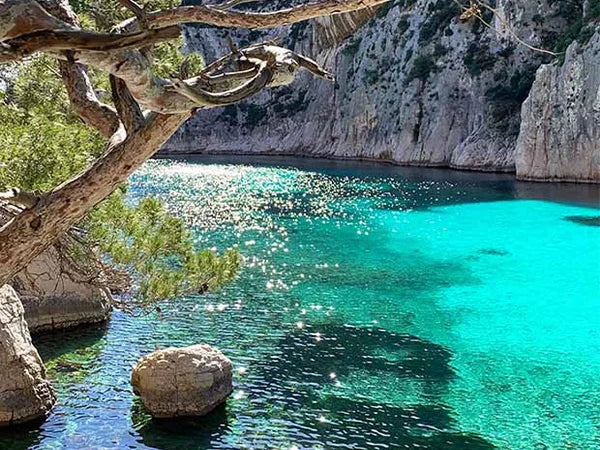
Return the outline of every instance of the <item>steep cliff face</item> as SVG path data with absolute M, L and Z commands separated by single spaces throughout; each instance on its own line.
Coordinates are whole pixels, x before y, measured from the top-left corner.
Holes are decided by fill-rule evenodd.
M 523 105 L 521 128 L 516 151 L 517 176 L 522 179 L 533 180 L 576 181 L 600 181 L 600 33 L 596 32 L 587 45 L 572 44 L 569 48 L 563 65 L 544 65 L 539 69 L 529 97 Z
M 515 35 L 537 46 L 543 46 L 583 14 L 582 10 L 567 14 L 561 1 L 497 0 L 497 15 L 486 14 L 492 29 L 475 20 L 464 22 L 459 21 L 460 10 L 452 0 L 396 0 L 376 11 L 335 17 L 294 25 L 278 32 L 287 36 L 284 44 L 314 58 L 336 73 L 336 84 L 304 75 L 292 86 L 266 91 L 246 103 L 217 110 L 198 112 L 163 149 L 167 153 L 266 153 L 383 160 L 401 164 L 435 166 L 494 171 L 515 171 L 515 149 L 520 127 L 521 105 L 527 96 L 544 56 L 516 43 Z M 188 44 L 211 59 L 226 51 L 226 40 L 222 30 L 195 28 L 188 30 Z M 241 45 L 277 35 L 243 31 L 233 37 Z

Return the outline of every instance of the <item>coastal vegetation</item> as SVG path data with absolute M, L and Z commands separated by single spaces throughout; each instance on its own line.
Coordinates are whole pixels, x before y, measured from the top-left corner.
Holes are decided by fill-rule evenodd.
M 58 435 L 71 445 L 88 431 L 91 444 L 163 448 L 157 419 L 180 417 L 165 446 L 285 448 L 320 445 L 487 448 L 513 441 L 538 448 L 561 440 L 586 443 L 598 364 L 589 344 L 596 291 L 593 263 L 600 250 L 590 241 L 599 219 L 590 213 L 594 194 L 572 186 L 553 186 L 550 193 L 508 176 L 432 170 L 425 177 L 416 169 L 385 166 L 381 162 L 512 173 L 522 180 L 598 183 L 599 119 L 596 102 L 600 81 L 600 0 L 543 0 L 543 8 L 524 1 L 448 0 L 316 0 L 312 2 L 232 0 L 217 4 L 188 0 L 178 7 L 170 0 L 0 0 L 0 428 L 48 416 L 58 398 L 63 400 L 47 422 L 33 433 L 45 445 Z M 341 163 L 271 167 L 273 153 L 376 161 L 365 169 Z M 268 162 L 206 158 L 209 162 L 167 157 L 188 152 L 267 154 Z M 530 410 L 532 397 L 543 409 L 560 407 L 556 424 L 540 420 L 544 412 Z M 488 412 L 490 404 L 508 405 L 499 421 Z M 563 428 L 583 409 L 586 419 L 567 432 Z M 180 418 L 213 414 L 202 424 Z M 89 335 L 74 328 L 102 323 Z M 586 382 L 562 389 L 565 377 Z M 585 255 L 582 264 L 574 264 L 565 254 Z M 576 359 L 565 360 L 575 346 Z
M 2 85 L 0 138 L 4 150 L 0 157 L 0 188 L 7 189 L 2 196 L 13 208 L 14 217 L 0 228 L 0 285 L 5 283 L 62 234 L 74 226 L 84 229 L 85 245 L 98 248 L 98 256 L 131 273 L 136 295 L 144 304 L 190 291 L 206 291 L 232 279 L 242 261 L 236 249 L 223 249 L 222 254 L 196 248 L 181 221 L 169 215 L 158 199 L 147 198 L 135 206 L 126 204 L 123 192 L 126 177 L 158 149 L 187 117 L 192 110 L 234 104 L 268 86 L 290 84 L 297 69 L 303 67 L 320 76 L 331 77 L 313 61 L 272 44 L 253 44 L 241 54 L 236 48 L 218 64 L 206 65 L 200 55 L 181 53 L 181 22 L 240 27 L 275 26 L 283 22 L 297 22 L 324 14 L 363 8 L 383 1 L 345 2 L 342 6 L 331 0 L 292 10 L 291 20 L 287 12 L 262 15 L 227 10 L 229 6 L 207 9 L 194 6 L 176 8 L 166 1 L 151 1 L 140 5 L 132 1 L 111 2 L 77 1 L 72 3 L 49 1 L 38 3 L 32 0 L 17 4 L 11 1 L 0 2 L 3 24 L 1 63 Z M 242 70 L 225 74 L 222 69 L 232 64 Z M 25 15 L 36 18 L 22 26 L 20 21 Z M 205 84 L 212 77 L 219 82 Z

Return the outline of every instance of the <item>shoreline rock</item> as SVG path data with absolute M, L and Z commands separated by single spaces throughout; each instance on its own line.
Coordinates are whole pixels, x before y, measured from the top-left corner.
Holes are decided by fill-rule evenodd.
M 28 327 L 24 317 L 24 309 L 18 296 L 12 287 L 5 285 L 0 288 L 0 427 L 5 427 L 46 417 L 56 401 L 51 385 L 47 379 L 44 365 L 37 351 L 32 343 Z
M 111 296 L 108 290 L 99 284 L 86 279 L 83 275 L 61 264 L 60 257 L 56 248 L 52 246 L 30 263 L 27 268 L 16 275 L 10 283 L 19 295 L 24 308 L 24 315 L 29 327 L 30 332 L 34 333 L 64 329 L 102 322 L 109 319 L 112 311 L 111 302 Z
M 218 350 L 206 345 L 199 344 L 183 348 L 170 348 L 156 351 L 140 359 L 132 373 L 131 382 L 134 393 L 140 396 L 147 411 L 155 418 L 169 418 L 185 416 L 201 416 L 207 414 L 225 401 L 232 391 L 232 365 L 230 360 Z

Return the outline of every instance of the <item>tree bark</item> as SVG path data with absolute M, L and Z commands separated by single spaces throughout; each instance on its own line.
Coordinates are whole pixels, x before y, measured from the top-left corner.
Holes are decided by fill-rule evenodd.
M 117 142 L 110 144 L 106 154 L 98 160 L 87 170 L 79 176 L 58 187 L 40 199 L 37 205 L 24 211 L 0 228 L 0 285 L 7 283 L 16 273 L 25 268 L 28 263 L 54 242 L 56 238 L 65 232 L 85 215 L 87 211 L 113 192 L 119 184 L 125 181 L 131 173 L 156 152 L 187 118 L 189 114 L 165 115 L 151 113 L 137 132 L 123 139 L 124 129 L 119 130 L 112 139 Z
M 118 33 L 96 34 L 80 30 L 77 21 L 66 0 L 0 0 L 0 58 L 20 49 L 43 48 L 44 43 L 55 49 L 65 47 L 56 36 L 84 39 L 81 47 L 54 55 L 62 59 L 61 70 L 72 104 L 86 122 L 98 129 L 106 136 L 113 134 L 106 153 L 81 174 L 37 199 L 35 203 L 0 228 L 0 286 L 6 283 L 18 272 L 84 216 L 86 212 L 108 196 L 121 183 L 158 150 L 196 108 L 234 103 L 248 97 L 264 87 L 291 83 L 297 70 L 301 67 L 326 78 L 333 77 L 314 62 L 291 51 L 272 45 L 256 45 L 230 55 L 210 65 L 197 77 L 186 80 L 167 80 L 157 77 L 144 53 L 134 48 L 110 47 L 116 42 L 137 43 L 138 35 L 145 33 L 153 40 L 156 36 L 169 37 L 181 23 L 198 22 L 222 26 L 253 28 L 280 26 L 324 15 L 350 11 L 382 4 L 388 0 L 323 0 L 272 13 L 256 13 L 220 10 L 213 7 L 198 6 L 182 7 L 141 15 L 122 26 L 121 30 L 134 30 L 126 36 Z M 76 62 L 92 65 L 111 74 L 117 110 L 101 103 L 96 96 L 83 66 Z M 243 59 L 248 68 L 231 74 L 222 71 L 233 56 Z M 136 101 L 154 112 L 143 118 Z M 121 0 L 135 10 L 135 1 Z M 89 49 L 95 45 L 100 45 L 97 51 Z

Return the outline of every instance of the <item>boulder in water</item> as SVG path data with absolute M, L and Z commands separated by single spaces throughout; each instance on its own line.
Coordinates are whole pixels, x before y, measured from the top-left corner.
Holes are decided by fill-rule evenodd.
M 232 392 L 232 365 L 230 360 L 218 350 L 206 345 L 195 345 L 190 347 L 180 348 L 170 348 L 154 352 L 140 360 L 133 371 L 131 381 L 135 393 L 141 397 L 145 407 L 154 418 L 168 418 L 184 416 L 201 416 L 208 413 L 226 400 L 227 396 Z
M 12 287 L 5 285 L 0 288 L 0 428 L 44 417 L 48 414 L 55 402 L 55 397 L 50 384 L 46 379 L 45 367 L 37 351 L 32 343 L 28 327 L 25 321 L 23 307 L 19 298 Z

